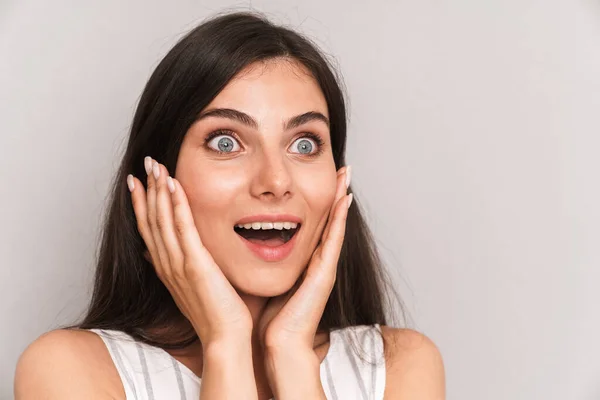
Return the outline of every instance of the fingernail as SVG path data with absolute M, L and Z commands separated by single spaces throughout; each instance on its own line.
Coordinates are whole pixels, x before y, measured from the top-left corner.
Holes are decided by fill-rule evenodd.
M 167 177 L 167 185 L 170 192 L 173 193 L 175 192 L 175 186 L 173 181 L 171 177 L 169 177 L 171 176 Z
M 349 197 L 348 204 L 348 209 L 352 203 L 353 198 L 353 194 L 352 193 L 347 196 Z
M 147 156 L 144 159 L 144 163 L 145 169 L 147 173 L 147 175 L 149 175 L 151 171 L 152 167 L 152 161 L 151 157 Z
M 160 171 L 158 163 L 155 160 L 152 169 L 152 171 L 154 175 L 155 179 L 158 179 L 160 175 Z
M 349 187 L 351 180 L 351 166 L 347 166 L 346 175 L 346 184 L 347 188 Z
M 128 187 L 131 193 L 134 189 L 134 184 L 133 175 L 129 174 L 127 177 L 127 181 Z

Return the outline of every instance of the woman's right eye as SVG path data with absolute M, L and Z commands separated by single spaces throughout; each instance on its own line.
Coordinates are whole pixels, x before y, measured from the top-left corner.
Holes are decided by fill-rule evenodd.
M 220 153 L 228 153 L 238 151 L 240 150 L 240 146 L 236 139 L 232 136 L 227 134 L 220 134 L 208 140 L 208 146 L 212 149 Z

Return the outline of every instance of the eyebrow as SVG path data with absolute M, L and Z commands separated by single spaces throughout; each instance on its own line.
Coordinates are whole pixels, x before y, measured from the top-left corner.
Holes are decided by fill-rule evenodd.
M 230 119 L 243 124 L 254 129 L 258 129 L 258 124 L 254 118 L 247 114 L 236 109 L 224 108 L 215 108 L 204 111 L 200 114 L 196 120 L 199 121 L 208 117 L 214 117 Z M 283 123 L 283 129 L 288 130 L 292 129 L 314 120 L 321 121 L 325 123 L 329 129 L 330 125 L 329 119 L 321 113 L 316 111 L 310 111 L 293 117 Z

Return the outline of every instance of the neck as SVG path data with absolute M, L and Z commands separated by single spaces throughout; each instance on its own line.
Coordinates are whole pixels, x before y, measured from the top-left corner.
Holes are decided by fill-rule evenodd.
M 239 293 L 240 296 L 248 308 L 251 314 L 253 323 L 253 330 L 251 338 L 252 354 L 255 379 L 257 387 L 258 398 L 272 398 L 272 392 L 269 385 L 264 362 L 265 356 L 263 347 L 260 341 L 259 333 L 257 328 L 269 298 L 255 296 Z

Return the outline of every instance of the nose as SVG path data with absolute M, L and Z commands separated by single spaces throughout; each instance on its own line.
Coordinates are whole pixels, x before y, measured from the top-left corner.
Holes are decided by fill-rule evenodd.
M 286 199 L 291 196 L 292 184 L 292 177 L 289 170 L 289 166 L 286 163 L 285 156 L 278 152 L 273 154 L 267 154 L 264 151 L 255 163 L 254 179 L 252 179 L 251 190 L 253 196 L 265 200 L 273 201 Z

